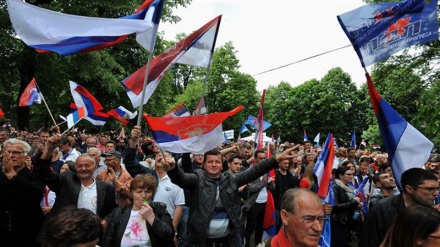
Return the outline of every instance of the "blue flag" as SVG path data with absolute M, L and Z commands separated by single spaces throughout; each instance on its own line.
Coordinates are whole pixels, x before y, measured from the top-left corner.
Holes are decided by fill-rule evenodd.
M 257 117 L 250 115 L 248 117 L 243 124 L 251 126 L 253 129 L 257 130 L 261 129 L 259 127 L 259 121 Z M 272 125 L 268 122 L 264 120 L 262 121 L 264 122 L 263 131 L 264 131 Z
M 357 144 L 356 146 L 356 133 L 354 129 L 352 136 L 350 144 L 350 148 L 356 148 Z
M 395 2 L 371 4 L 363 6 L 351 11 L 338 16 L 339 23 L 351 42 L 364 68 L 369 65 L 388 57 L 397 52 L 413 45 L 424 43 L 438 39 L 437 0 L 434 0 L 425 5 L 425 0 L 407 0 L 402 2 Z
M 249 129 L 244 125 L 246 124 L 242 124 L 241 129 L 240 127 L 240 132 L 239 133 L 241 134 L 245 132 L 250 132 Z

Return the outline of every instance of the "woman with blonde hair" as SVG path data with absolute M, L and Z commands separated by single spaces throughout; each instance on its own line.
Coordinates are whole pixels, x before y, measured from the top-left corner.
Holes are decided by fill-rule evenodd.
M 314 164 L 310 164 L 306 167 L 303 178 L 300 181 L 299 187 L 302 188 L 309 189 L 313 191 L 317 190 L 316 189 L 314 174 L 313 172 Z

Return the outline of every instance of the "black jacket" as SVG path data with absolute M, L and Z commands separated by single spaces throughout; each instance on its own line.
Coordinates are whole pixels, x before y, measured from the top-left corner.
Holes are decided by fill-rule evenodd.
M 379 246 L 383 240 L 389 228 L 397 215 L 405 210 L 405 206 L 402 194 L 386 198 L 385 198 L 377 202 L 375 206 L 370 210 L 367 217 L 361 234 L 361 238 L 358 246 L 361 247 Z
M 154 202 L 149 206 L 151 206 L 155 215 L 155 219 L 152 226 L 147 221 L 147 230 L 153 247 L 162 247 L 173 246 L 174 234 L 175 234 L 170 214 L 166 211 L 166 204 L 161 202 Z M 109 220 L 104 236 L 102 246 L 116 247 L 120 246 L 121 242 L 129 220 L 133 204 L 128 205 L 114 210 L 108 218 Z
M 42 180 L 39 180 L 35 173 L 31 172 L 28 168 L 25 167 L 18 172 L 16 177 L 9 179 L 0 171 L 0 239 L 2 246 L 36 246 L 35 239 L 44 220 L 44 215 L 40 206 L 45 186 Z
M 207 233 L 215 202 L 217 187 L 216 181 L 211 178 L 203 170 L 197 170 L 193 173 L 184 173 L 177 165 L 173 170 L 169 171 L 168 174 L 172 182 L 182 188 L 192 189 L 192 198 L 190 208 L 190 213 L 188 223 L 188 241 L 191 246 L 205 246 Z M 258 178 L 273 169 L 278 167 L 278 162 L 274 159 L 266 159 L 257 165 L 239 173 L 233 175 L 228 172 L 222 173 L 219 179 L 219 186 L 220 200 L 228 215 L 231 225 L 231 231 L 236 231 L 236 234 L 244 235 L 244 216 L 241 207 L 240 193 L 238 192 L 238 188 Z
M 351 201 L 343 188 L 336 184 L 335 183 L 333 187 L 334 195 L 334 204 L 333 209 L 331 214 L 331 218 L 343 224 L 347 224 L 352 217 L 355 210 L 358 206 L 358 202 L 353 199 Z
M 133 178 L 138 174 L 149 174 L 153 176 L 156 180 L 159 183 L 159 179 L 157 174 L 155 170 L 151 169 L 140 164 L 138 160 L 136 158 L 137 153 L 137 149 L 136 149 L 128 147 L 124 150 L 126 151 L 124 159 L 124 163 L 125 167 L 128 172 Z

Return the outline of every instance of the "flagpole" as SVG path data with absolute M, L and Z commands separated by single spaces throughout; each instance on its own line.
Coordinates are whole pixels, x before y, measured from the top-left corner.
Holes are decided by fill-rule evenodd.
M 143 85 L 143 89 L 141 95 L 141 104 L 139 108 L 139 113 L 137 121 L 137 126 L 140 126 L 141 122 L 142 115 L 144 102 L 145 96 L 145 89 L 148 82 L 149 72 L 150 64 L 153 57 L 154 49 L 153 47 L 153 50 L 149 53 L 148 60 L 147 62 L 145 75 Z
M 58 127 L 58 126 L 48 106 L 44 96 L 43 95 L 37 83 L 35 83 L 37 87 L 42 99 L 45 106 L 46 106 L 46 110 L 47 109 L 52 120 L 56 127 Z

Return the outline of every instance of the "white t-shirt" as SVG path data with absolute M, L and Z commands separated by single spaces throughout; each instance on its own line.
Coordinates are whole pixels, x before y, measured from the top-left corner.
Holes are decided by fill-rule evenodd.
M 160 178 L 158 185 L 157 190 L 154 196 L 154 202 L 162 202 L 166 204 L 168 213 L 171 215 L 171 218 L 174 218 L 175 209 L 177 205 L 184 205 L 185 203 L 184 193 L 183 189 L 171 182 L 171 179 L 167 176 L 169 175 L 165 175 L 161 180 Z
M 96 214 L 97 210 L 97 196 L 96 181 L 94 180 L 92 184 L 86 187 L 81 184 L 81 189 L 78 197 L 77 208 L 85 208 L 90 210 Z
M 146 220 L 142 218 L 138 211 L 132 210 L 130 216 L 128 223 L 123 235 L 121 242 L 121 247 L 132 247 L 136 246 L 143 247 L 148 247 L 152 246 L 148 233 L 146 224 Z

